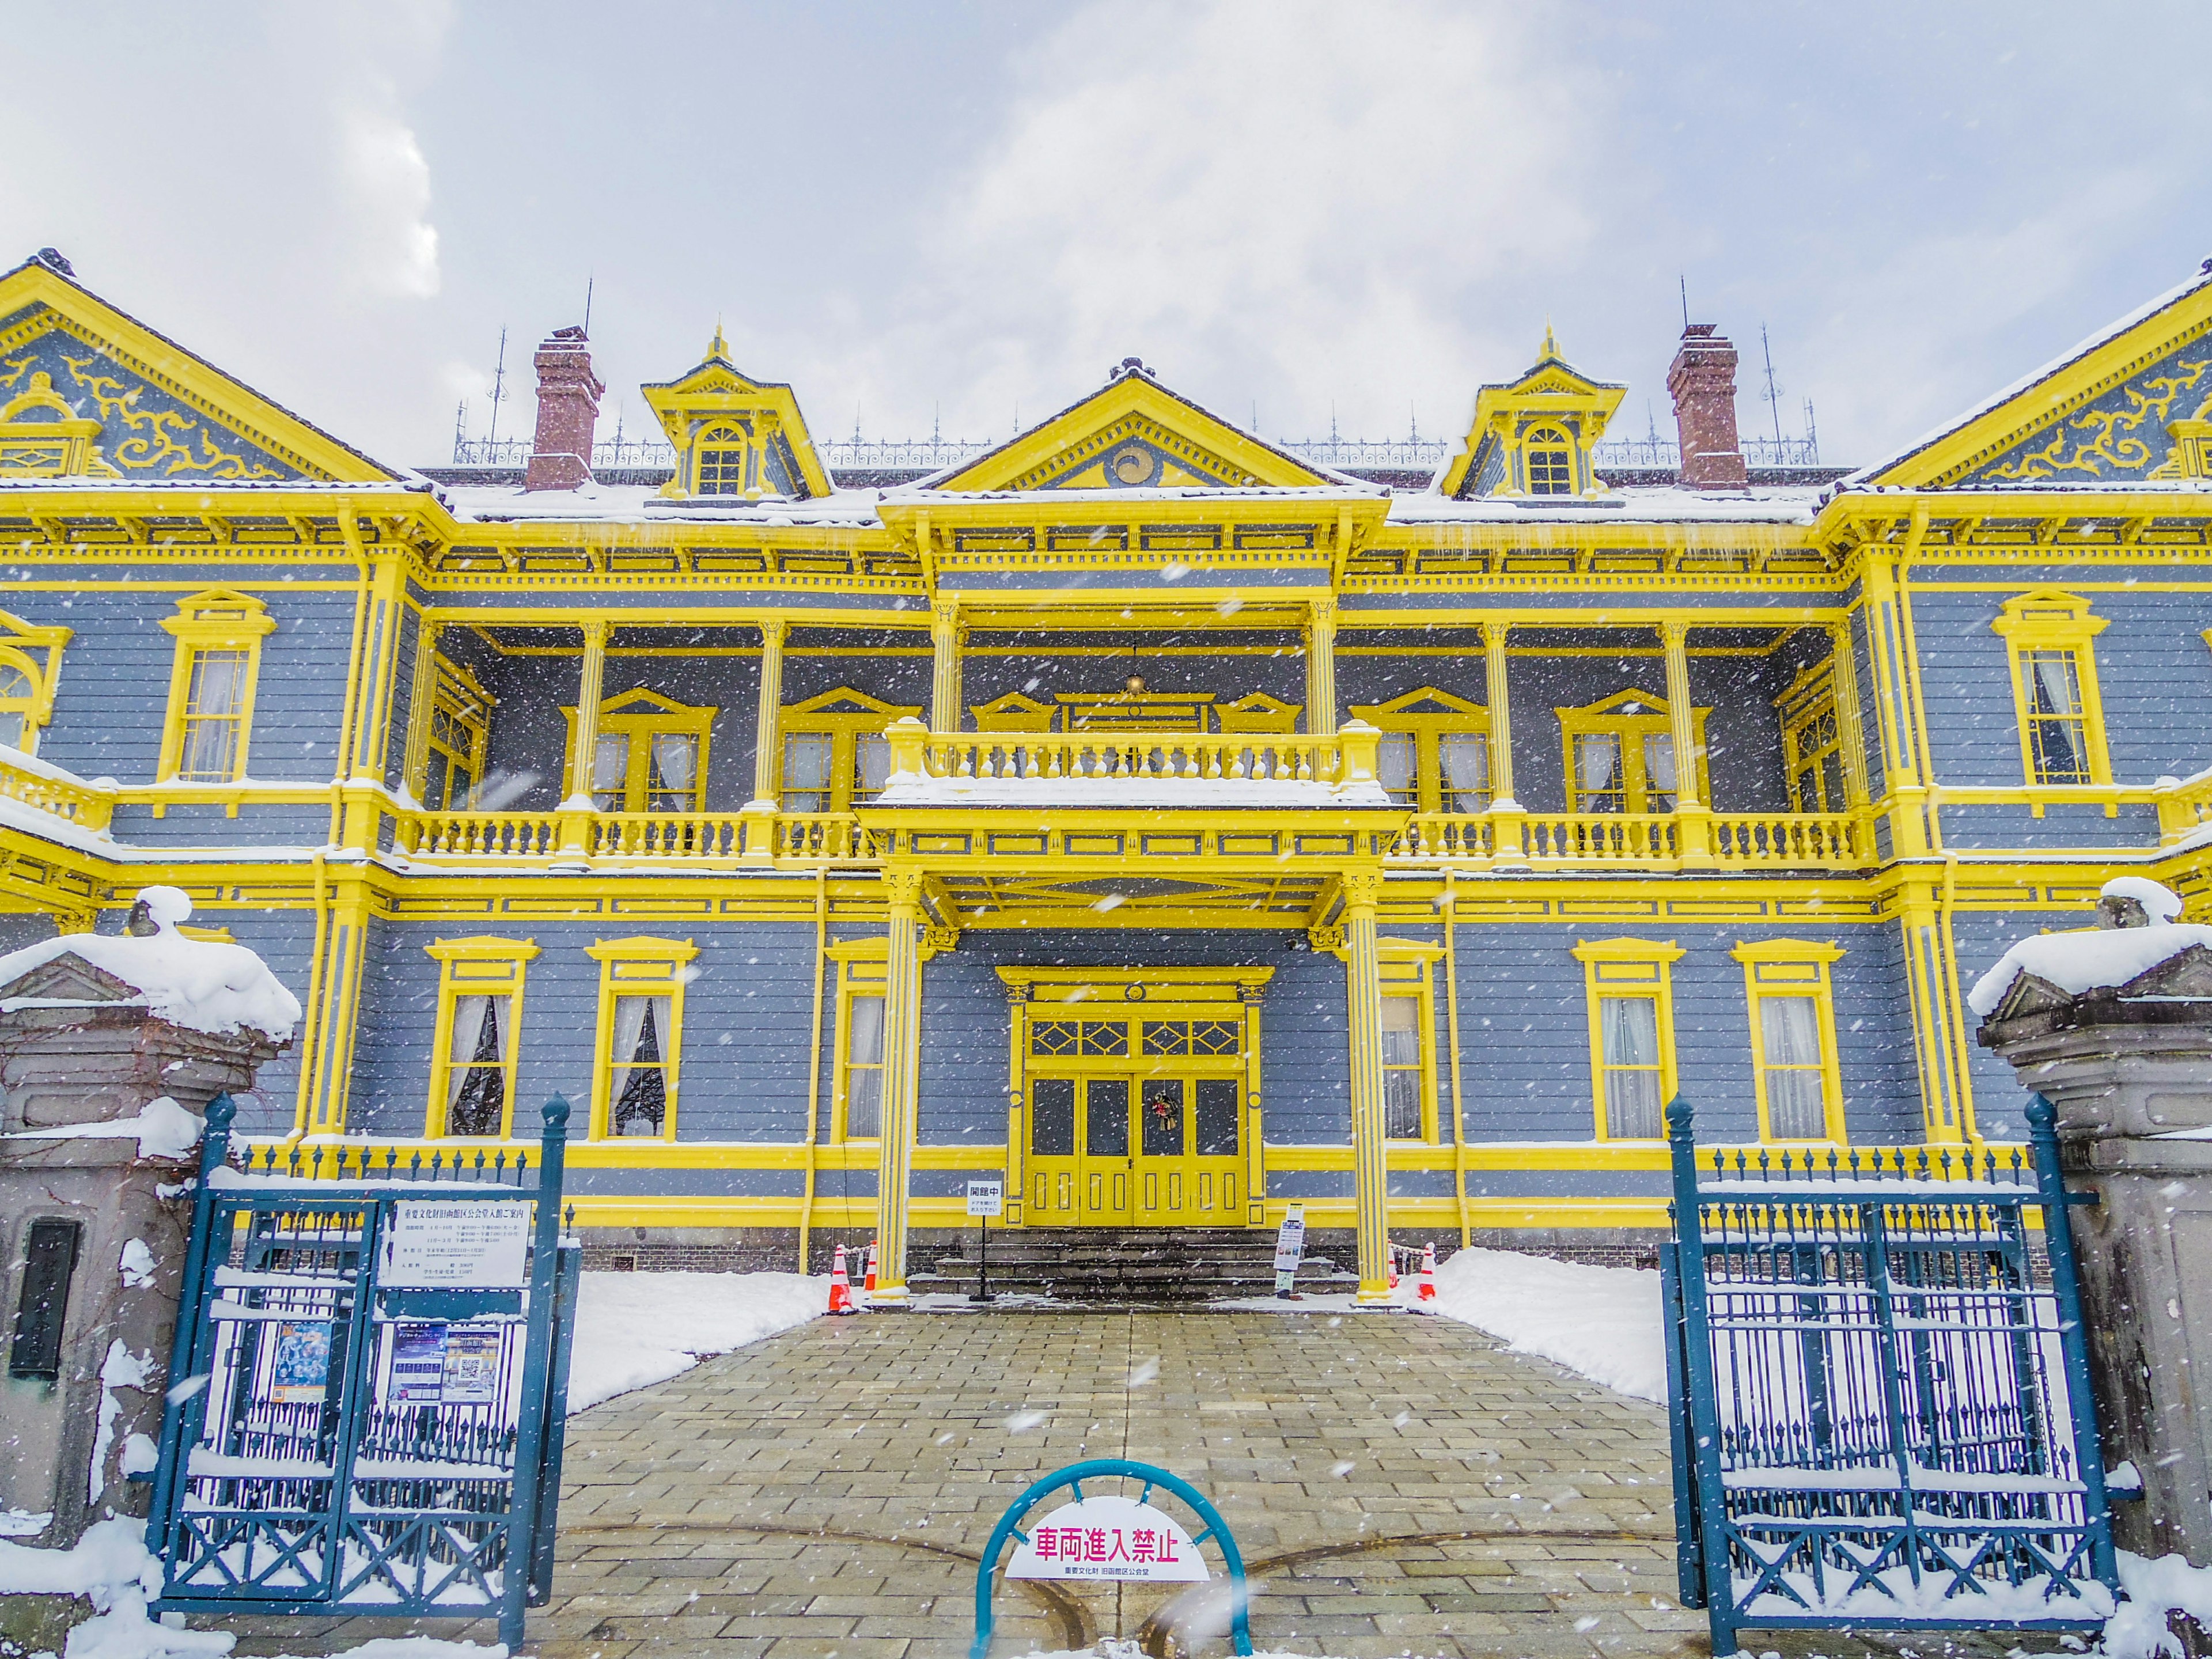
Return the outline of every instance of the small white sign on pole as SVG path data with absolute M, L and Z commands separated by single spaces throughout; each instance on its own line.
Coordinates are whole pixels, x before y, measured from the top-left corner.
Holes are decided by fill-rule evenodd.
M 1028 1529 L 1028 1539 L 1018 1546 L 1006 1570 L 1009 1579 L 1115 1580 L 1181 1583 L 1206 1581 L 1212 1575 L 1187 1533 L 1171 1515 L 1132 1498 L 1117 1495 L 1088 1498 L 1062 1506 Z
M 1003 1179 L 970 1180 L 966 1186 L 967 1213 L 970 1218 L 988 1218 L 1000 1216 L 1003 1210 Z
M 1279 1230 L 1274 1261 L 1277 1297 L 1287 1297 L 1292 1291 L 1302 1260 L 1305 1224 L 1302 1206 L 1293 1205 L 1289 1208 Z
M 383 1288 L 479 1286 L 520 1286 L 526 1283 L 525 1270 L 532 1206 L 528 1201 L 465 1201 L 403 1200 L 397 1203 L 385 1238 L 378 1283 Z

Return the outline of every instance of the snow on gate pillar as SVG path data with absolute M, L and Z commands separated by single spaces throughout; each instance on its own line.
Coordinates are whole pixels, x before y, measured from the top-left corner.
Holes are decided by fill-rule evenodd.
M 1389 1303 L 1387 1149 L 1381 1025 L 1382 1013 L 1376 919 L 1382 878 L 1378 872 L 1353 872 L 1344 877 L 1343 935 L 1347 986 L 1351 1111 L 1354 1158 L 1358 1285 L 1357 1300 L 1364 1304 Z
M 884 1049 L 884 1077 L 878 1185 L 879 1255 L 874 1304 L 897 1304 L 906 1299 L 908 1187 L 917 1118 L 922 880 L 919 872 L 893 871 L 885 875 L 888 904 Z
M 125 937 L 68 935 L 0 957 L 0 1231 L 18 1264 L 0 1328 L 7 1341 L 6 1435 L 0 1437 L 0 1508 L 52 1517 L 22 1542 L 65 1547 L 105 1513 L 142 1514 L 146 1488 L 127 1476 L 151 1467 L 150 1449 L 160 1427 L 204 1107 L 217 1093 L 250 1090 L 258 1066 L 289 1046 L 301 1006 L 249 950 L 187 939 L 174 930 L 191 906 L 178 889 L 156 887 L 141 892 Z

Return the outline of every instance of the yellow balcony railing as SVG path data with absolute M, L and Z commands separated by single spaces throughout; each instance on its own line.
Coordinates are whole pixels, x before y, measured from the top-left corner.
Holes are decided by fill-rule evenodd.
M 1219 786 L 1295 785 L 1328 791 L 1352 804 L 1388 805 L 1375 773 L 1379 732 L 1354 721 L 1335 735 L 1112 732 L 934 733 L 910 717 L 890 726 L 891 778 L 878 804 L 891 806 L 928 786 L 951 784 L 978 800 L 988 800 L 994 785 L 1036 786 L 999 792 L 1027 799 L 1053 785 L 1078 785 L 1085 805 L 1110 805 L 1115 787 L 1143 790 L 1146 804 L 1158 805 L 1178 788 L 1189 787 L 1193 805 L 1224 803 Z
M 532 860 L 583 858 L 597 863 L 750 862 L 860 862 L 872 859 L 872 841 L 850 816 L 842 814 L 593 812 L 555 811 L 538 812 L 422 811 L 393 815 L 397 850 L 422 861 L 511 859 Z
M 1671 870 L 1690 867 L 1726 869 L 1856 869 L 1874 863 L 1870 822 L 1856 814 L 1717 813 L 1695 815 L 1704 832 L 1704 852 L 1685 863 L 1686 842 L 1694 825 L 1692 815 L 1536 813 L 1508 809 L 1478 814 L 1418 814 L 1392 850 L 1395 859 L 1416 863 L 1460 863 L 1540 869 L 1593 868 Z
M 0 747 L 0 796 L 41 811 L 90 831 L 107 830 L 112 819 L 116 799 L 112 779 L 104 787 L 84 782 L 6 747 Z
M 2212 770 L 2209 770 L 2158 790 L 2154 796 L 2158 810 L 2161 844 L 2171 846 L 2212 823 Z

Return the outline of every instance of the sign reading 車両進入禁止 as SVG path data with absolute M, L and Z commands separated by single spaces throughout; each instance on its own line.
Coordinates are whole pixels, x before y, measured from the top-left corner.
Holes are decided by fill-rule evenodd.
M 377 1279 L 380 1287 L 522 1286 L 532 1206 L 527 1202 L 404 1200 L 397 1203 L 384 1239 L 384 1259 Z
M 1098 1496 L 1066 1504 L 1042 1520 L 1018 1545 L 1006 1567 L 1007 1577 L 1027 1579 L 1097 1579 L 1167 1582 L 1203 1582 L 1212 1576 L 1186 1531 L 1170 1515 L 1125 1496 Z

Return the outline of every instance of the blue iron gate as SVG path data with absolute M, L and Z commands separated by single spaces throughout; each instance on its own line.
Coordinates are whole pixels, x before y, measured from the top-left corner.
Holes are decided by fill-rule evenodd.
M 477 1617 L 495 1613 L 510 1650 L 521 1642 L 525 1605 L 543 1605 L 549 1590 L 580 1253 L 559 1240 L 568 1103 L 549 1101 L 536 1168 L 526 1153 L 400 1153 L 358 1146 L 250 1148 L 234 1164 L 228 1135 L 235 1109 L 226 1095 L 210 1103 L 148 1536 L 166 1571 L 159 1608 L 189 1613 L 333 1613 Z
M 1674 1238 L 1662 1252 L 1681 1600 L 1709 1613 L 1714 1655 L 1734 1654 L 1740 1628 L 2095 1629 L 2112 1611 L 2118 1586 L 2067 1216 L 2049 1105 L 2038 1097 L 2029 1108 L 2033 1156 L 1960 1148 L 1865 1155 L 1833 1149 L 1696 1154 L 1691 1107 L 1678 1098 L 1667 1113 L 1673 1155 Z M 2031 1255 L 2028 1211 L 2041 1208 L 2048 1273 Z

